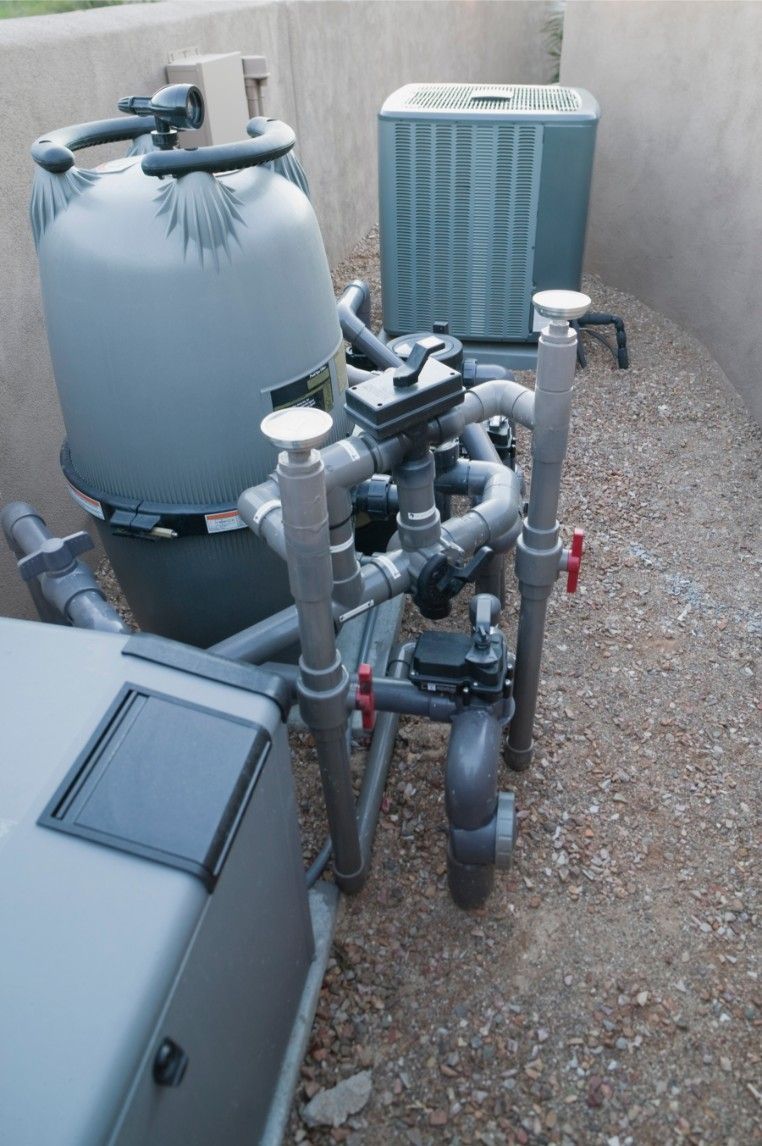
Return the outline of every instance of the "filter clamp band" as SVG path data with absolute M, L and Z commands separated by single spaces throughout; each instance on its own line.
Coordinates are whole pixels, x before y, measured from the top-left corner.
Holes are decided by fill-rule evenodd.
M 68 442 L 64 441 L 60 455 L 60 465 L 70 493 L 74 501 L 91 516 L 104 522 L 114 534 L 155 541 L 186 537 L 214 535 L 247 528 L 234 504 L 195 505 L 165 503 L 117 496 L 92 487 L 75 471 Z

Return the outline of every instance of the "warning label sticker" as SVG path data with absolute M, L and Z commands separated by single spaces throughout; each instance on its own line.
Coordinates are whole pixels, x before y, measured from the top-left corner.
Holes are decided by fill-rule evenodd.
M 347 388 L 346 362 L 342 348 L 331 361 L 304 377 L 270 391 L 270 397 L 273 411 L 291 407 L 313 407 L 329 412 L 334 408 L 334 391 L 341 393 Z
M 207 532 L 211 534 L 241 529 L 245 528 L 245 524 L 236 510 L 229 510 L 205 515 L 205 520 Z
M 271 391 L 270 395 L 273 411 L 291 407 L 313 407 L 329 412 L 333 409 L 333 395 L 330 370 L 328 364 L 312 374 Z
M 105 514 L 101 503 L 97 500 L 85 494 L 75 486 L 67 479 L 65 479 L 70 494 L 73 500 L 90 515 L 101 520 L 105 520 Z

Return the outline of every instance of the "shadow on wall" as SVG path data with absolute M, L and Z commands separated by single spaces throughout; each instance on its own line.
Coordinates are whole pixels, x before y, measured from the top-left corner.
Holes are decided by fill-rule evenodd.
M 554 83 L 559 82 L 561 64 L 566 0 L 554 0 L 549 13 L 542 28 L 543 42 L 548 56 L 549 70 L 547 82 Z
M 762 422 L 762 378 L 756 305 L 762 244 L 762 150 L 753 142 L 758 138 L 759 45 L 762 41 L 762 4 L 694 2 L 690 3 L 577 0 L 566 8 L 561 71 L 563 83 L 583 85 L 599 99 L 602 112 L 597 141 L 586 258 L 588 269 L 660 310 L 697 336 L 709 349 L 758 422 Z

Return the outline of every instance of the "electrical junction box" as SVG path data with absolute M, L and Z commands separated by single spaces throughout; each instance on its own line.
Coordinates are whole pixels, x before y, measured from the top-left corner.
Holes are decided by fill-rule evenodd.
M 187 148 L 222 144 L 246 139 L 245 126 L 250 118 L 246 93 L 241 52 L 202 54 L 191 52 L 187 54 L 180 53 L 165 67 L 168 83 L 189 83 L 199 87 L 204 98 L 206 111 L 204 123 L 200 129 L 181 133 L 180 147 Z
M 284 718 L 290 700 L 279 677 L 160 638 L 84 632 L 66 627 L 0 619 L 0 705 L 3 709 L 0 772 L 0 931 L 2 938 L 0 1086 L 0 1141 L 19 1146 L 179 1146 L 280 1141 L 302 1055 L 295 1032 L 307 1036 L 327 953 L 315 957 L 316 914 L 306 889 Z
M 536 354 L 537 332 L 533 329 L 532 294 L 542 289 L 579 289 L 580 283 L 596 131 L 600 112 L 596 100 L 585 90 L 556 85 L 411 83 L 393 93 L 384 103 L 379 116 L 379 191 L 383 325 L 388 337 L 432 328 L 434 322 L 448 322 L 450 332 L 464 343 L 464 354 L 505 366 L 530 367 Z

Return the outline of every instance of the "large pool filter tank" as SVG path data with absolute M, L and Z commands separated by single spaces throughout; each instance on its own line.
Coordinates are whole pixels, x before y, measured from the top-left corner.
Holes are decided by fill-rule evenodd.
M 265 414 L 290 405 L 314 405 L 332 412 L 337 435 L 345 434 L 342 393 L 346 383 L 343 345 L 324 245 L 310 201 L 298 186 L 261 165 L 287 153 L 295 140 L 289 127 L 277 121 L 251 120 L 245 142 L 186 151 L 173 149 L 178 128 L 197 125 L 200 95 L 187 85 L 177 85 L 148 100 L 126 100 L 120 105 L 138 115 L 63 129 L 38 140 L 32 152 L 38 167 L 30 211 L 38 252 L 46 328 L 67 436 L 60 459 L 72 497 L 94 518 L 112 564 L 141 628 L 205 646 L 290 604 L 291 598 L 280 560 L 244 526 L 235 509 L 240 491 L 262 480 L 275 465 L 275 452 L 258 429 Z M 72 151 L 106 141 L 135 139 L 153 129 L 154 150 L 84 170 L 75 166 Z

